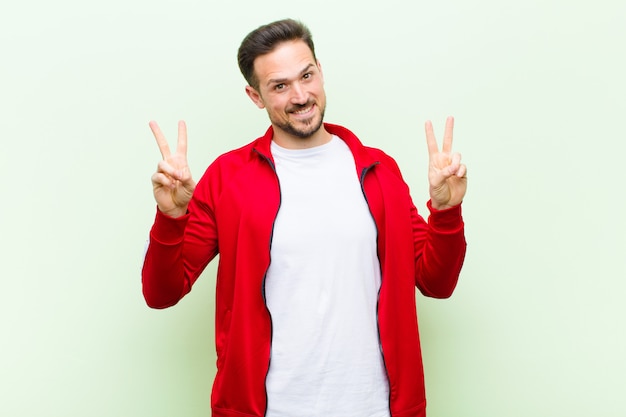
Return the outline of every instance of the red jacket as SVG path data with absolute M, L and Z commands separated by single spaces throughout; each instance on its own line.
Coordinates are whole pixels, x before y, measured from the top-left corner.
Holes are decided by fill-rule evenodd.
M 216 334 L 217 369 L 211 398 L 213 417 L 264 416 L 266 409 L 265 381 L 269 366 L 273 324 L 264 299 L 264 279 L 270 263 L 270 248 L 273 226 L 282 199 L 270 147 L 273 131 L 271 127 L 264 136 L 243 147 L 220 156 L 207 170 L 197 185 L 186 215 L 175 220 L 157 211 L 142 272 L 143 291 L 147 304 L 155 309 L 173 306 L 187 293 L 208 263 L 219 253 L 217 277 L 215 330 Z M 464 257 L 466 244 L 460 206 L 440 211 L 432 209 L 428 224 L 418 214 L 395 161 L 380 150 L 363 146 L 355 135 L 343 127 L 327 124 L 325 128 L 345 141 L 353 153 L 356 163 L 356 171 L 378 231 L 378 253 L 382 274 L 378 306 L 378 324 L 381 345 L 390 388 L 390 412 L 393 417 L 425 417 L 425 395 L 415 299 L 415 286 L 427 297 L 448 298 L 454 290 Z

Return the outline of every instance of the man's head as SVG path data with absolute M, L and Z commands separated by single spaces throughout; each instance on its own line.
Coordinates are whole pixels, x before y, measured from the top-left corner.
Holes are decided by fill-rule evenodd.
M 238 62 L 240 70 L 242 74 L 250 86 L 257 90 L 259 87 L 259 81 L 254 69 L 254 63 L 257 57 L 272 52 L 279 44 L 290 41 L 300 40 L 306 43 L 315 59 L 315 51 L 311 33 L 305 25 L 292 19 L 286 19 L 264 25 L 251 32 L 245 37 L 240 46 L 238 52 Z
M 250 33 L 243 41 L 238 54 L 241 71 L 249 84 L 246 88 L 246 93 L 259 108 L 266 109 L 274 130 L 274 141 L 285 147 L 307 147 L 320 145 L 331 138 L 322 126 L 326 103 L 321 67 L 315 56 L 310 32 L 304 25 L 292 20 L 282 20 L 261 27 Z

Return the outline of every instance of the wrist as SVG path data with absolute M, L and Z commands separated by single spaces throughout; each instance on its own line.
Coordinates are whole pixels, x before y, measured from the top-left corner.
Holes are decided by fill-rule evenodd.
M 461 203 L 455 204 L 442 204 L 432 199 L 428 202 L 428 208 L 437 211 L 442 211 L 447 210 L 458 207 L 462 204 Z
M 177 207 L 169 210 L 164 210 L 159 207 L 159 210 L 165 215 L 172 218 L 178 218 L 183 216 L 187 214 L 187 207 L 181 208 Z
M 452 205 L 444 204 L 439 203 L 434 200 L 431 200 L 431 204 L 430 205 L 432 209 L 442 211 L 440 210 L 445 210 L 450 208 L 453 207 Z

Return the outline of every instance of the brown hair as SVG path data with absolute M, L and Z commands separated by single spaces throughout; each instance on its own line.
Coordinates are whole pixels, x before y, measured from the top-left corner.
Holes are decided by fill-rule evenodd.
M 311 33 L 307 27 L 302 23 L 292 19 L 286 19 L 277 21 L 261 26 L 248 34 L 244 39 L 241 44 L 238 51 L 238 64 L 242 74 L 250 86 L 258 90 L 259 85 L 259 81 L 254 72 L 254 62 L 257 57 L 271 52 L 281 43 L 296 40 L 302 40 L 307 44 L 315 59 L 315 51 Z

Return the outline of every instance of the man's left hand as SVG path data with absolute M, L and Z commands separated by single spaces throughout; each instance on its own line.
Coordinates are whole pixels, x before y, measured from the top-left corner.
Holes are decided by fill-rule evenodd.
M 425 125 L 425 129 L 429 155 L 429 189 L 432 206 L 434 209 L 441 210 L 453 207 L 459 205 L 462 201 L 466 192 L 467 186 L 467 169 L 465 165 L 461 163 L 461 155 L 458 153 L 452 153 L 452 147 L 454 120 L 453 117 L 448 117 L 446 122 L 442 148 L 440 152 L 433 130 L 432 122 L 427 121 Z

